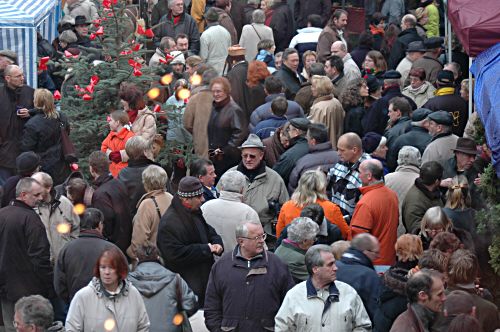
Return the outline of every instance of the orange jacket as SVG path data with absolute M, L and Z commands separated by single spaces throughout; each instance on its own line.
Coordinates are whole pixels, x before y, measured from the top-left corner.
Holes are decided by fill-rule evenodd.
M 339 207 L 335 204 L 327 200 L 319 200 L 319 199 L 315 202 L 318 204 L 324 209 L 325 216 L 329 222 L 338 226 L 345 240 L 348 238 L 349 231 L 349 227 L 345 221 Z M 276 236 L 279 237 L 283 229 L 294 219 L 300 216 L 303 207 L 298 207 L 293 201 L 289 200 L 282 207 L 278 218 L 278 222 L 276 228 Z
M 369 233 L 378 238 L 380 245 L 380 251 L 379 258 L 373 262 L 376 265 L 394 265 L 396 256 L 395 245 L 397 238 L 397 232 L 399 217 L 398 199 L 396 193 L 387 187 L 382 183 L 378 183 L 372 185 L 360 188 L 362 196 L 355 208 L 350 226 L 351 230 L 351 237 L 361 233 Z
M 110 164 L 110 171 L 113 177 L 117 177 L 121 169 L 125 168 L 128 164 L 128 157 L 125 151 L 125 145 L 129 138 L 133 137 L 135 134 L 131 131 L 124 127 L 120 132 L 111 131 L 102 143 L 101 147 L 101 151 L 105 153 L 109 158 L 109 154 L 114 151 L 119 151 L 122 159 L 122 161 L 118 163 L 112 162 Z

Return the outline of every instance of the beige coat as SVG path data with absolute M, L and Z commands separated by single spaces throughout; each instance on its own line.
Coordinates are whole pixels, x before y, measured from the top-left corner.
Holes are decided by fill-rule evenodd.
M 239 44 L 246 49 L 245 60 L 249 62 L 255 59 L 258 52 L 257 45 L 261 40 L 265 39 L 274 40 L 273 32 L 271 28 L 263 24 L 251 23 L 253 24 L 248 24 L 243 27 L 240 39 Z
M 399 212 L 399 217 L 398 236 L 402 235 L 406 231 L 402 223 L 402 205 L 407 193 L 413 185 L 415 181 L 415 179 L 419 177 L 419 168 L 415 166 L 411 165 L 405 165 L 397 167 L 395 172 L 385 175 L 385 185 L 390 189 L 396 192 L 398 198 Z
M 422 156 L 422 164 L 429 161 L 436 161 L 440 163 L 444 168 L 447 161 L 454 156 L 453 148 L 455 147 L 459 136 L 452 134 L 446 136 L 437 138 L 432 140 L 426 148 Z
M 53 264 L 57 258 L 60 251 L 65 244 L 70 241 L 77 238 L 79 236 L 80 228 L 80 220 L 78 215 L 73 211 L 74 207 L 70 200 L 64 196 L 59 197 L 59 203 L 55 209 L 51 212 L 52 206 L 53 205 L 44 203 L 34 208 L 34 209 L 40 217 L 45 227 L 50 246 L 50 259 Z M 70 227 L 68 232 L 62 233 L 58 232 L 58 225 L 68 223 Z
M 265 168 L 265 172 L 256 176 L 253 182 L 248 181 L 250 180 L 246 176 L 246 188 L 243 194 L 243 203 L 247 204 L 255 210 L 258 214 L 261 222 L 266 232 L 270 233 L 271 229 L 271 221 L 273 217 L 272 213 L 269 209 L 269 201 L 278 201 L 281 205 L 289 200 L 288 192 L 282 178 L 277 172 L 266 166 Z M 238 166 L 235 166 L 229 170 L 237 170 Z M 217 187 L 220 191 L 220 186 Z
M 417 108 L 421 108 L 430 98 L 434 97 L 434 93 L 436 89 L 433 85 L 426 81 L 424 81 L 423 85 L 419 88 L 415 90 L 410 86 L 408 86 L 402 90 L 402 94 L 412 99 L 416 104 Z
M 63 10 L 65 16 L 68 15 L 72 16 L 74 19 L 77 16 L 85 16 L 87 20 L 91 21 L 98 18 L 98 14 L 97 9 L 95 5 L 92 0 L 79 0 L 74 3 L 70 5 L 70 4 L 66 3 Z
M 207 130 L 212 108 L 213 97 L 211 92 L 207 87 L 191 97 L 189 102 L 186 107 L 183 119 L 184 128 L 189 131 L 193 136 L 193 141 L 195 154 L 203 158 L 208 158 L 208 135 Z
M 133 124 L 131 129 L 135 134 L 137 136 L 141 136 L 145 139 L 152 143 L 154 138 L 156 134 L 156 118 L 154 113 L 146 106 L 144 109 L 138 111 L 137 117 Z
M 340 102 L 332 95 L 328 95 L 326 96 L 318 97 L 314 102 L 309 114 L 308 118 L 311 122 L 324 124 L 328 129 L 330 141 L 333 147 L 336 147 L 338 138 L 343 134 L 343 126 L 345 114 L 344 110 Z
M 145 194 L 138 202 L 138 209 L 133 221 L 133 227 L 131 244 L 127 250 L 127 255 L 134 260 L 136 257 L 136 251 L 141 245 L 150 244 L 156 244 L 159 223 L 161 218 L 160 218 L 170 206 L 173 196 L 169 193 L 162 190 L 155 190 Z M 158 213 L 156 206 L 150 197 L 154 196 L 159 208 L 160 216 Z

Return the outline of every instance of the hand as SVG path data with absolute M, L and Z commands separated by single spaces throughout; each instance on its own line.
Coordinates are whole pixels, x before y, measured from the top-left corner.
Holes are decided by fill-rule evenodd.
M 17 116 L 19 116 L 21 118 L 28 118 L 30 117 L 29 110 L 25 108 L 22 108 L 17 110 Z
M 474 178 L 474 183 L 476 186 L 480 186 L 481 184 L 481 174 L 478 174 L 478 176 L 475 180 Z
M 109 154 L 109 160 L 115 163 L 118 163 L 122 161 L 122 160 L 121 156 L 120 151 L 114 151 Z
M 213 253 L 217 255 L 220 255 L 222 252 L 223 251 L 223 247 L 221 245 L 217 244 L 208 244 L 210 248 L 212 254 Z
M 449 178 L 441 180 L 440 186 L 442 187 L 449 188 L 451 186 L 452 182 L 452 178 Z

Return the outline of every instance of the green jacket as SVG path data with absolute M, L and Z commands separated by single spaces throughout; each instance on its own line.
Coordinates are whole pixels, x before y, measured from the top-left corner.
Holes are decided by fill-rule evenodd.
M 401 211 L 403 219 L 403 223 L 408 233 L 416 234 L 420 227 L 421 221 L 424 215 L 429 208 L 436 206 L 444 207 L 441 198 L 439 189 L 434 192 L 429 192 L 421 182 L 420 178 L 417 178 L 414 185 L 409 190 L 404 200 Z
M 299 281 L 298 282 L 306 280 L 309 276 L 305 263 L 305 251 L 295 246 L 291 243 L 284 240 L 281 244 L 275 251 L 275 255 L 282 259 L 281 260 L 287 264 L 290 272 L 295 281 Z

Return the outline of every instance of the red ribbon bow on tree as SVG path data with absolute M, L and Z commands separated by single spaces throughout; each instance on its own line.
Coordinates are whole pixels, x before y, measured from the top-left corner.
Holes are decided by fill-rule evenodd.
M 38 68 L 39 71 L 46 71 L 48 69 L 47 64 L 50 59 L 50 57 L 46 56 L 41 58 L 40 61 Z
M 61 100 L 61 95 L 59 91 L 60 90 L 56 90 L 53 94 L 54 101 L 55 100 Z
M 78 54 L 76 55 L 74 55 L 70 52 L 66 50 L 64 52 L 65 57 L 68 58 L 76 58 L 74 59 L 78 58 Z
M 112 3 L 114 5 L 118 4 L 117 3 L 117 0 L 103 0 L 102 3 L 103 7 L 107 8 L 111 8 Z

